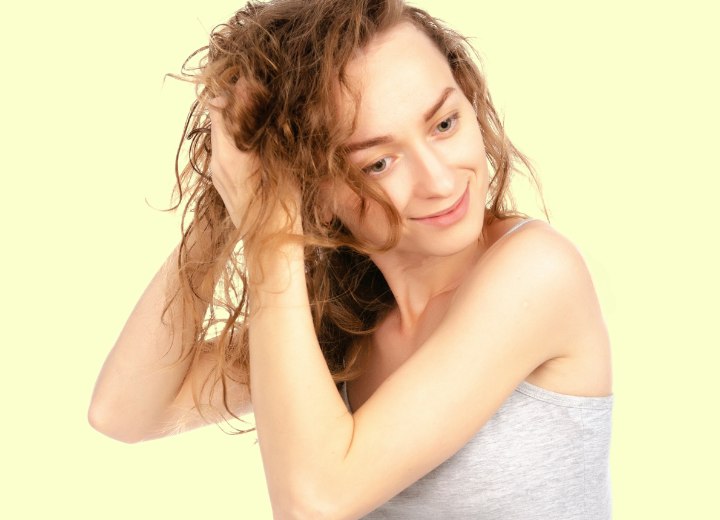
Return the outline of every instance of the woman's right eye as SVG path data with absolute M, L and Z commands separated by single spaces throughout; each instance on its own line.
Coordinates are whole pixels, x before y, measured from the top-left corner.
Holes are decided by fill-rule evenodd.
M 384 157 L 377 160 L 362 169 L 366 173 L 370 175 L 377 175 L 381 174 L 386 171 L 390 164 L 390 157 Z

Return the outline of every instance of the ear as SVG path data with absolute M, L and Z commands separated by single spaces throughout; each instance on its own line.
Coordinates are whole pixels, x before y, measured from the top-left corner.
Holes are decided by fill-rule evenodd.
M 320 215 L 321 221 L 324 225 L 329 226 L 334 216 L 331 208 L 332 204 L 323 204 L 320 210 Z
M 334 195 L 334 191 L 329 181 L 321 184 L 319 188 L 319 202 L 318 215 L 322 223 L 328 227 L 331 222 L 335 213 L 334 209 L 336 203 Z

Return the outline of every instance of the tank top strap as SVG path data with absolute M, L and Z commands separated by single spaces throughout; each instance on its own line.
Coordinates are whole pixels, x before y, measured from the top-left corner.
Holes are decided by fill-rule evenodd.
M 506 232 L 502 235 L 503 237 L 511 234 L 524 225 L 530 222 L 537 220 L 538 219 L 532 218 L 528 218 L 530 219 L 526 219 L 519 222 L 513 226 Z

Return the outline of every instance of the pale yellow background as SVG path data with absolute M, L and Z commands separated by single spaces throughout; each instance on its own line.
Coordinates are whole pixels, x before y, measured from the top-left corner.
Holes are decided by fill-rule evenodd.
M 163 85 L 163 73 L 177 71 L 184 57 L 203 44 L 210 29 L 233 12 L 233 2 L 139 1 L 15 2 L 2 13 L 2 199 L 2 369 L 3 407 L 0 518 L 269 518 L 269 511 L 255 438 L 228 437 L 212 427 L 165 440 L 129 446 L 105 438 L 88 427 L 85 416 L 96 373 L 143 288 L 177 239 L 177 220 L 145 205 L 164 206 L 173 183 L 173 156 L 192 90 L 171 80 Z M 719 518 L 717 393 L 719 259 L 717 232 L 719 107 L 717 12 L 714 1 L 654 2 L 423 1 L 418 3 L 471 37 L 482 54 L 493 95 L 515 144 L 535 161 L 555 226 L 574 240 L 583 251 L 595 277 L 613 339 L 616 405 L 611 461 L 616 519 Z

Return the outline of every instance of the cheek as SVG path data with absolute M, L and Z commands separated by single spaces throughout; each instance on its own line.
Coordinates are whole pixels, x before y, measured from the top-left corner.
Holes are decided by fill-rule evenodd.
M 469 156 L 469 160 L 477 164 L 486 164 L 486 157 L 483 138 L 479 123 L 477 123 L 468 129 L 463 140 L 463 145 Z
M 374 246 L 379 246 L 386 243 L 390 236 L 391 232 L 390 224 L 387 216 L 382 207 L 376 202 L 368 198 L 364 218 L 360 219 L 360 200 L 354 193 L 353 196 L 345 199 L 342 207 L 338 207 L 337 216 L 357 240 L 363 241 Z
M 476 171 L 480 174 L 480 170 L 486 170 L 486 161 L 485 152 L 482 135 L 479 125 L 473 115 L 465 117 L 465 113 L 461 120 L 459 131 L 454 135 L 440 144 L 444 154 L 453 167 L 464 169 L 468 169 Z
M 364 218 L 360 219 L 362 205 L 361 200 L 351 189 L 342 189 L 337 195 L 336 199 L 335 214 L 346 227 L 358 238 L 368 238 L 372 234 L 369 230 L 370 224 L 378 221 L 378 216 L 381 212 L 379 207 L 371 200 L 366 203 L 367 204 Z
M 359 206 L 360 202 L 358 197 L 349 189 L 340 189 L 336 194 L 333 201 L 333 212 L 346 226 L 352 230 L 356 223 L 360 208 Z
M 411 187 L 412 183 L 412 172 L 401 166 L 387 177 L 381 180 L 380 184 L 385 195 L 389 201 L 400 214 L 403 214 L 403 211 L 411 201 L 413 196 Z

